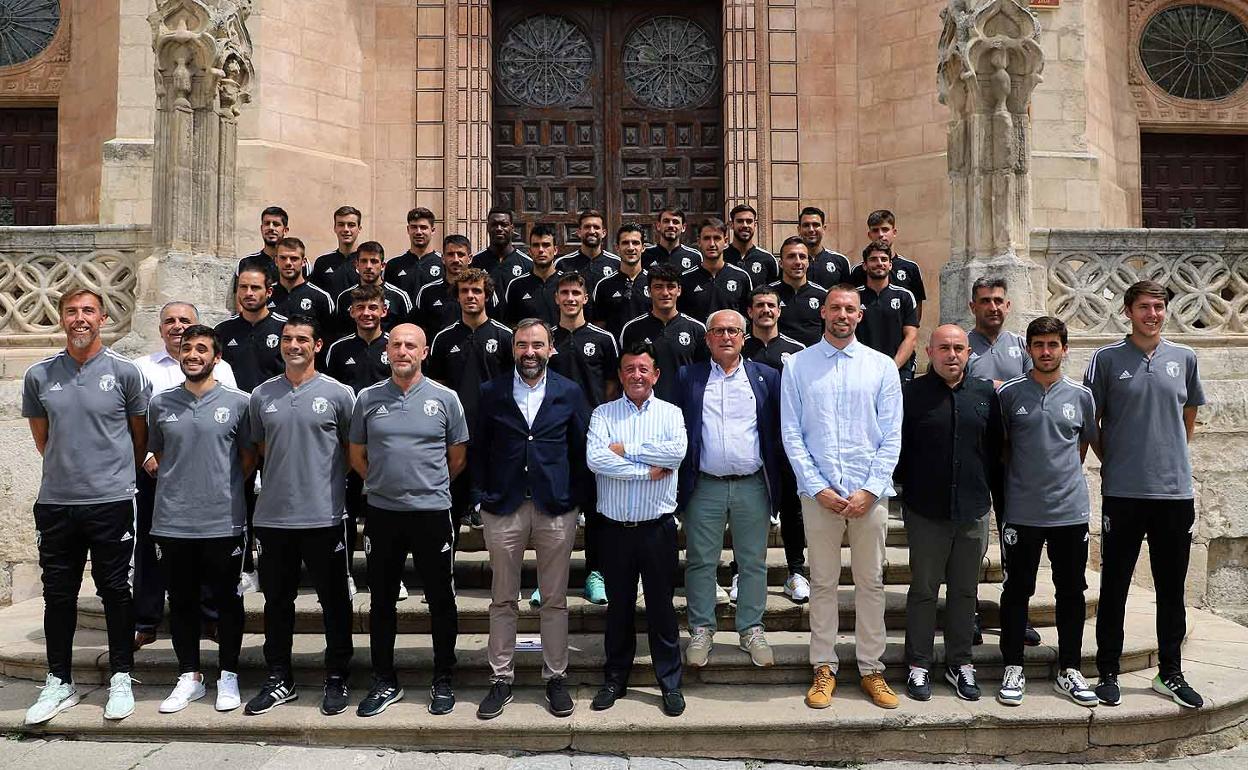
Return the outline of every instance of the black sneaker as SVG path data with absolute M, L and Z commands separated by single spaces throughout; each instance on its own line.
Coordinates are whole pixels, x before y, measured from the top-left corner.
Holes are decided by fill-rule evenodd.
M 617 700 L 623 697 L 627 694 L 627 688 L 616 683 L 608 682 L 603 685 L 595 696 L 591 704 L 591 710 L 598 711 L 606 710 L 612 707 Z
M 405 692 L 396 682 L 374 680 L 373 686 L 357 707 L 357 717 L 368 717 L 375 716 L 385 711 L 388 706 L 403 699 Z
M 510 684 L 501 680 L 494 680 L 488 693 L 478 706 L 477 715 L 479 719 L 492 719 L 503 713 L 504 707 L 512 701 L 512 688 Z
M 469 524 L 470 528 L 479 530 L 483 529 L 483 522 L 479 511 L 473 510 L 466 518 L 467 523 Z
M 1110 673 L 1101 675 L 1094 690 L 1099 702 L 1104 705 L 1113 706 L 1119 705 L 1121 701 L 1121 691 L 1118 682 L 1118 675 Z
M 969 701 L 977 701 L 980 697 L 980 689 L 976 682 L 974 669 L 971 664 L 960 666 L 957 670 L 946 668 L 945 677 L 947 682 L 952 685 L 957 695 L 961 699 Z
M 575 706 L 574 702 L 566 689 L 566 683 L 563 677 L 554 677 L 547 681 L 545 692 L 549 710 L 556 717 L 567 717 L 573 713 Z
M 275 675 L 270 675 L 258 694 L 249 701 L 245 707 L 244 713 L 248 715 L 257 715 L 265 713 L 282 704 L 297 699 L 298 697 L 293 680 L 287 680 Z
M 665 714 L 673 717 L 680 716 L 685 711 L 686 703 L 683 695 L 680 690 L 671 690 L 662 693 L 662 709 Z
M 1024 645 L 1033 647 L 1041 644 L 1041 637 L 1034 627 L 1029 622 L 1025 628 L 1023 638 Z
M 982 645 L 984 641 L 982 633 L 979 615 L 977 611 L 974 618 L 972 646 L 978 646 Z
M 929 674 L 926 669 L 916 668 L 911 668 L 908 675 L 907 684 L 907 690 L 909 697 L 917 701 L 928 701 L 931 699 L 932 691 Z
M 325 715 L 335 715 L 344 712 L 348 706 L 349 696 L 346 678 L 339 676 L 330 676 L 325 681 L 323 698 L 320 708 L 321 713 Z
M 428 708 L 429 713 L 436 715 L 444 715 L 451 712 L 455 704 L 455 698 L 450 677 L 446 676 L 436 678 L 432 684 L 430 692 L 431 699 Z
M 1176 673 L 1163 678 L 1160 674 L 1153 679 L 1152 688 L 1155 692 L 1172 698 L 1174 702 L 1183 707 L 1195 709 L 1201 708 L 1204 704 L 1203 698 L 1187 683 L 1181 673 Z

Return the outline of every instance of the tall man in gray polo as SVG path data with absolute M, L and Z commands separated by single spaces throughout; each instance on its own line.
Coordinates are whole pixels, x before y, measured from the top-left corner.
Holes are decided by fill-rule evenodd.
M 311 576 L 321 607 L 327 645 L 325 655 L 326 679 L 321 710 L 326 715 L 341 713 L 347 706 L 347 673 L 353 650 L 351 635 L 352 611 L 347 582 L 348 556 L 344 531 L 346 448 L 355 395 L 349 387 L 315 371 L 314 360 L 323 343 L 315 319 L 296 315 L 283 325 L 280 344 L 286 372 L 255 387 L 250 400 L 250 417 L 254 440 L 265 459 L 264 479 L 253 519 L 257 543 L 261 589 L 265 597 L 265 655 L 269 678 L 245 709 L 248 715 L 260 714 L 297 697 L 292 674 L 291 654 L 295 615 L 294 602 L 304 564 Z
M 1186 635 L 1184 592 L 1195 518 L 1192 472 L 1188 448 L 1194 430 L 1197 408 L 1205 403 L 1195 351 L 1161 336 L 1168 300 L 1166 289 L 1153 281 L 1139 281 L 1124 293 L 1124 313 L 1131 322 L 1131 333 L 1122 341 L 1100 348 L 1093 356 L 1083 379 L 1093 392 L 1098 411 L 1100 435 L 1093 447 L 1102 462 L 1102 582 L 1097 618 L 1097 665 L 1100 679 L 1095 689 L 1101 704 L 1118 705 L 1121 695 L 1117 680 L 1123 643 L 1125 603 L 1143 539 L 1148 538 L 1157 612 L 1159 671 L 1152 688 L 1187 708 L 1202 707 L 1203 698 L 1184 680 L 1180 648 Z
M 67 337 L 66 349 L 33 365 L 24 375 L 22 407 L 36 448 L 43 457 L 42 478 L 34 514 L 44 599 L 44 630 L 49 672 L 38 700 L 25 714 L 26 724 L 42 723 L 81 700 L 70 676 L 78 597 L 86 560 L 90 556 L 97 593 L 103 602 L 108 630 L 110 685 L 104 717 L 119 720 L 133 712 L 134 702 L 131 688 L 133 608 L 128 576 L 133 546 L 135 471 L 143 457 L 146 441 L 145 415 L 151 387 L 136 365 L 103 345 L 99 332 L 107 317 L 100 294 L 79 287 L 68 291 L 59 299 L 60 324 Z
M 397 621 L 395 605 L 408 552 L 420 573 L 431 618 L 434 653 L 434 674 L 429 711 L 436 715 L 449 713 L 455 703 L 451 680 L 458 627 L 453 576 L 455 525 L 451 515 L 450 481 L 466 467 L 468 429 L 462 405 L 454 391 L 423 376 L 420 366 L 428 351 L 423 330 L 413 324 L 400 324 L 391 331 L 385 347 L 392 373 L 390 378 L 360 391 L 352 415 L 349 451 L 352 468 L 364 479 L 368 492 L 364 539 L 371 596 L 369 615 L 371 656 L 375 684 L 356 710 L 359 716 L 374 716 L 403 697 L 393 664 Z

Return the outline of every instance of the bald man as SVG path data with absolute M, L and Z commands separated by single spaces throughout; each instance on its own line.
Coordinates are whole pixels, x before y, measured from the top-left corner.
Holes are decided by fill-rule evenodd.
M 364 537 L 368 579 L 371 590 L 370 641 L 374 680 L 372 688 L 356 709 L 360 717 L 376 716 L 404 696 L 393 662 L 397 626 L 396 603 L 404 564 L 410 551 L 421 578 L 431 618 L 434 653 L 434 672 L 428 711 L 434 715 L 448 714 L 455 704 L 452 681 L 457 633 L 457 611 L 453 584 L 454 524 L 451 515 L 450 482 L 465 468 L 468 428 L 461 402 L 454 391 L 422 375 L 421 365 L 428 353 L 425 334 L 417 325 L 403 323 L 392 328 L 386 346 L 392 377 L 359 391 L 352 416 L 348 448 L 351 467 L 364 479 L 368 490 Z
M 942 582 L 946 584 L 946 609 L 944 614 L 945 678 L 960 699 L 978 700 L 980 693 L 971 659 L 973 622 L 981 560 L 988 539 L 988 517 L 994 490 L 999 490 L 1002 478 L 1003 423 L 998 399 L 991 382 L 965 376 L 971 348 L 965 330 L 948 323 L 933 331 L 927 347 L 929 372 L 913 381 L 904 392 L 901 452 L 897 473 L 902 483 L 904 522 L 910 546 L 911 580 L 907 598 L 905 655 L 910 666 L 907 689 L 911 698 L 923 701 L 931 698 L 930 672 L 932 668 L 938 592 Z

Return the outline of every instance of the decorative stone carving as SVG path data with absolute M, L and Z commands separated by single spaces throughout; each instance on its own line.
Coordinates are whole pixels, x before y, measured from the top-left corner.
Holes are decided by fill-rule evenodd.
M 26 61 L 9 66 L 0 67 L 0 100 L 11 98 L 26 100 L 34 98 L 55 98 L 59 96 L 62 82 L 70 61 L 71 43 L 71 25 L 69 17 L 61 18 L 53 36 L 45 48 Z
M 1041 78 L 1045 58 L 1039 44 L 1040 26 L 1035 16 L 1018 0 L 951 0 L 942 13 L 944 27 L 939 41 L 937 75 L 940 101 L 949 107 L 948 158 L 951 189 L 951 258 L 942 273 L 942 321 L 965 322 L 969 316 L 966 306 L 968 287 L 975 277 L 990 271 L 1011 279 L 1017 320 L 1024 321 L 1030 310 L 1038 312 L 1039 301 L 1020 297 L 1017 289 L 1036 284 L 1035 267 L 1027 257 L 1030 222 L 1030 98 Z

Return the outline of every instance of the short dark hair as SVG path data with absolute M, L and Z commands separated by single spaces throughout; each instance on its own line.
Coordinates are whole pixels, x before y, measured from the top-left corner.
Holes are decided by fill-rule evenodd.
M 803 239 L 800 236 L 794 235 L 786 238 L 782 243 L 778 251 L 777 256 L 782 256 L 786 248 L 792 245 L 799 245 L 806 249 L 809 256 L 809 249 Z
M 824 304 L 826 304 L 828 297 L 835 292 L 839 292 L 852 294 L 855 296 L 859 296 L 857 287 L 850 283 L 849 283 L 843 281 L 828 288 L 827 293 L 824 298 Z
M 193 338 L 208 338 L 211 342 L 214 356 L 221 354 L 221 346 L 220 339 L 213 328 L 202 324 L 194 324 L 187 327 L 183 332 L 181 337 L 182 343 Z
M 525 329 L 535 327 L 540 327 L 545 331 L 548 344 L 553 344 L 553 333 L 550 325 L 545 320 L 534 317 L 521 319 L 516 325 L 513 334 L 513 342 L 516 334 Z
M 1166 288 L 1159 283 L 1151 280 L 1141 280 L 1128 287 L 1123 296 L 1124 308 L 1130 308 L 1138 298 L 1145 296 L 1158 298 L 1168 305 L 1170 296 Z
M 638 341 L 631 344 L 622 351 L 619 360 L 619 364 L 622 369 L 625 357 L 634 357 L 644 355 L 649 356 L 657 369 L 658 365 L 656 353 L 653 345 L 644 341 Z
M 578 227 L 582 224 L 585 219 L 592 218 L 597 218 L 605 222 L 606 220 L 604 215 L 598 209 L 588 208 L 578 212 L 577 219 Z
M 493 206 L 487 213 L 487 217 L 498 215 L 503 215 L 507 217 L 509 221 L 514 221 L 514 213 L 510 208 L 501 206 Z
M 573 271 L 562 275 L 557 282 L 556 289 L 561 288 L 566 285 L 575 285 L 579 287 L 583 290 L 587 290 L 587 284 L 581 273 Z
M 767 284 L 763 284 L 753 289 L 750 293 L 748 306 L 752 306 L 756 297 L 766 295 L 771 295 L 780 298 L 777 289 Z
M 287 236 L 280 240 L 276 246 L 280 248 L 283 247 L 291 249 L 297 249 L 301 255 L 306 255 L 306 247 L 303 241 L 297 237 Z
M 673 283 L 679 285 L 681 282 L 681 272 L 679 268 L 674 265 L 667 263 L 655 263 L 648 269 L 647 282 L 647 286 L 652 286 L 656 282 Z
M 244 259 L 241 263 L 238 270 L 238 277 L 247 272 L 254 272 L 262 274 L 265 280 L 265 286 L 268 287 L 272 285 L 272 281 L 267 260 L 267 257 L 250 256 Z
M 459 285 L 463 283 L 482 283 L 487 299 L 493 292 L 495 287 L 492 279 L 487 271 L 476 268 L 469 267 L 462 270 L 455 280 L 455 296 L 458 297 Z
M 556 231 L 553 225 L 546 223 L 539 223 L 530 228 L 528 235 L 528 241 L 531 243 L 534 237 L 542 237 L 549 236 L 557 243 Z
M 883 240 L 878 239 L 870 242 L 862 251 L 862 259 L 865 261 L 872 253 L 884 253 L 891 259 L 893 255 L 892 247 Z
M 357 248 L 357 253 L 365 253 L 376 254 L 384 260 L 385 256 L 384 248 L 379 242 L 370 240 L 360 244 Z
M 805 206 L 799 213 L 799 222 L 802 217 L 809 216 L 818 216 L 821 224 L 826 223 L 826 215 L 822 209 L 812 206 Z
M 971 301 L 975 300 L 980 290 L 989 290 L 999 288 L 1008 293 L 1008 286 L 1005 278 L 998 275 L 984 275 L 977 278 L 973 283 L 971 289 Z
M 1068 332 L 1067 325 L 1059 318 L 1052 316 L 1041 316 L 1031 321 L 1028 325 L 1026 331 L 1026 342 L 1030 347 L 1033 337 L 1054 334 L 1058 335 L 1063 346 L 1068 345 Z
M 644 243 L 645 233 L 641 226 L 634 222 L 627 222 L 620 226 L 617 231 L 616 236 L 617 243 L 622 235 L 627 232 L 635 232 L 642 236 L 643 241 Z
M 880 209 L 870 213 L 867 218 L 867 225 L 869 228 L 878 226 L 882 224 L 888 224 L 894 227 L 896 226 L 895 215 L 890 211 L 885 209 Z
M 384 304 L 384 291 L 381 286 L 369 285 L 358 285 L 350 291 L 350 305 L 371 301 L 377 301 Z
M 419 220 L 426 220 L 432 225 L 436 224 L 436 216 L 430 209 L 423 207 L 416 207 L 409 210 L 406 217 L 406 222 L 409 224 Z
M 699 223 L 697 229 L 697 235 L 699 238 L 703 230 L 709 227 L 715 229 L 722 235 L 727 236 L 728 229 L 723 220 L 716 217 L 708 217 Z
M 470 255 L 472 251 L 472 245 L 470 240 L 467 236 L 460 234 L 450 234 L 445 237 L 443 241 L 443 249 L 445 250 L 448 246 L 453 245 L 461 246 L 467 249 Z
M 319 322 L 312 316 L 304 314 L 295 314 L 288 317 L 283 325 L 283 332 L 287 327 L 296 326 L 305 326 L 310 328 L 312 332 L 312 337 L 314 341 L 318 341 L 322 339 L 322 331 Z
M 274 216 L 279 217 L 282 223 L 283 227 L 287 227 L 289 222 L 289 217 L 286 211 L 282 208 L 278 206 L 268 206 L 262 210 L 260 218 L 262 222 L 266 216 Z
M 355 216 L 359 222 L 362 222 L 362 214 L 358 208 L 348 205 L 344 205 L 336 209 L 332 215 L 335 220 L 341 217 L 351 216 Z
M 758 213 L 755 208 L 748 204 L 738 204 L 731 209 L 728 213 L 728 220 L 732 222 L 736 215 L 747 211 L 753 214 L 757 217 Z
M 682 209 L 672 206 L 668 206 L 660 209 L 657 213 L 657 216 L 660 220 L 665 213 L 674 215 L 681 220 L 682 225 L 687 221 L 686 215 Z

